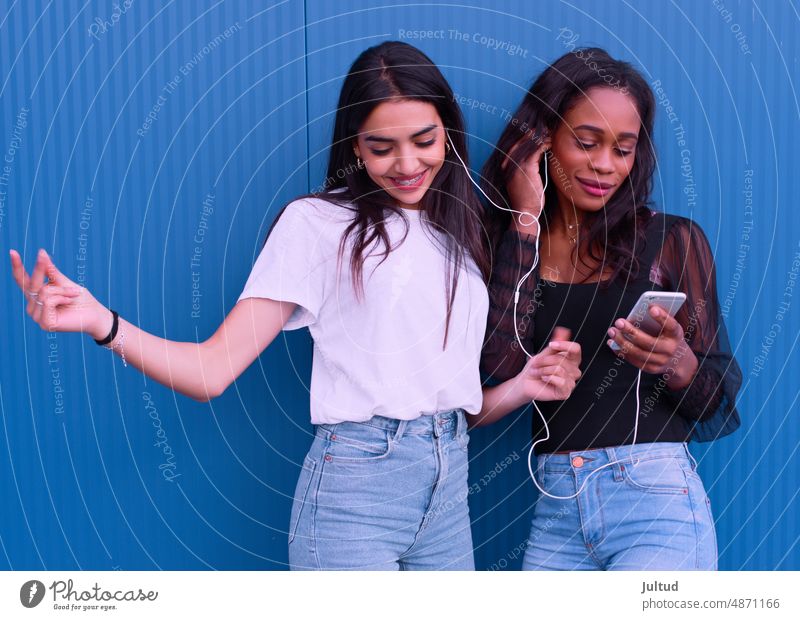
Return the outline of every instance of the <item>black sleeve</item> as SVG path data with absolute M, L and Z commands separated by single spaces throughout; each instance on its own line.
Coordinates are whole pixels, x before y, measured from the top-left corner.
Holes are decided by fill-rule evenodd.
M 686 302 L 675 317 L 684 329 L 686 340 L 699 362 L 697 372 L 688 386 L 678 390 L 667 390 L 667 395 L 675 405 L 677 413 L 686 419 L 696 440 L 707 441 L 730 432 L 741 424 L 735 405 L 737 394 L 742 382 L 741 371 L 732 353 L 718 300 L 715 278 L 716 272 L 713 255 L 708 240 L 700 227 L 690 219 L 676 217 L 666 236 L 657 265 L 663 286 L 670 290 L 684 292 L 687 297 Z
M 488 286 L 489 306 L 486 335 L 481 358 L 481 372 L 493 379 L 503 381 L 517 375 L 525 365 L 527 357 L 517 341 L 514 325 L 514 295 L 517 284 L 533 265 L 537 240 L 533 235 L 521 234 L 514 229 L 508 229 L 503 234 L 496 247 L 491 278 Z M 525 326 L 520 335 L 526 349 L 530 350 L 533 334 L 532 322 L 535 309 L 534 297 L 539 277 L 538 268 L 523 282 L 517 307 L 517 323 Z

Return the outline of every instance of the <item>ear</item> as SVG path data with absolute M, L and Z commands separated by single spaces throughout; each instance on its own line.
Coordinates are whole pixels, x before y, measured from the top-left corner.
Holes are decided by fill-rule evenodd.
M 552 136 L 548 130 L 545 127 L 542 131 L 540 138 L 541 139 L 541 143 L 545 148 L 546 151 L 550 151 L 552 148 Z
M 358 142 L 355 138 L 352 142 L 352 146 L 356 157 L 360 157 L 360 150 L 358 146 Z

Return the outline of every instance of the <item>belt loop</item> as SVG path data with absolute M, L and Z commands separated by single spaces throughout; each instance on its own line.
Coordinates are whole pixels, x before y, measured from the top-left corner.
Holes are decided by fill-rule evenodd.
M 546 460 L 548 455 L 544 454 L 539 455 L 533 454 L 532 458 L 536 459 L 536 466 L 535 470 L 537 475 L 538 481 L 541 484 L 544 479 Z
M 393 439 L 394 442 L 399 442 L 401 439 L 406 429 L 408 424 L 408 420 L 400 420 L 396 428 L 395 433 Z
M 430 415 L 430 420 L 432 424 L 432 432 L 434 437 L 441 437 L 443 434 L 443 428 L 445 417 L 448 413 L 451 413 L 451 411 L 440 411 L 434 413 Z
M 698 464 L 696 460 L 689 450 L 688 444 L 687 442 L 683 442 L 683 446 L 687 456 L 689 460 L 692 464 L 693 470 L 696 471 L 698 467 Z
M 622 445 L 618 450 L 612 447 L 605 448 L 606 455 L 608 459 L 608 463 L 613 463 L 611 466 L 615 482 L 623 481 L 625 466 L 627 463 L 625 456 L 630 456 L 629 447 Z M 629 454 L 623 456 L 623 453 L 626 452 L 626 447 Z
M 467 415 L 464 409 L 455 409 L 456 417 L 456 437 L 460 436 L 462 433 L 466 433 L 467 429 L 466 416 Z

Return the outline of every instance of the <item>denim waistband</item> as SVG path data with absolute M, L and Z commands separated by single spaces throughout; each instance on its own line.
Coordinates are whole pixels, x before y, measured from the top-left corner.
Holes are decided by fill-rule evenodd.
M 550 472 L 589 471 L 603 467 L 615 462 L 619 462 L 612 466 L 614 469 L 621 468 L 626 464 L 660 458 L 681 458 L 689 460 L 695 468 L 697 464 L 686 443 L 674 442 L 653 442 L 640 444 L 609 447 L 578 451 L 573 451 L 568 454 L 542 454 L 537 457 L 538 468 Z
M 439 436 L 452 431 L 459 433 L 466 430 L 467 425 L 465 409 L 460 408 L 424 415 L 412 420 L 402 420 L 376 415 L 368 420 L 361 422 L 343 422 L 336 424 L 321 424 L 317 427 L 330 431 L 351 424 L 363 425 L 394 432 L 393 434 L 397 440 L 403 435 L 409 434 L 414 435 L 432 435 Z

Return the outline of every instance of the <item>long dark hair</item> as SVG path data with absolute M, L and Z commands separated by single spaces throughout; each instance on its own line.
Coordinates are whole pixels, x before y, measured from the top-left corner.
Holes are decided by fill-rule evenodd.
M 484 190 L 495 203 L 510 208 L 507 186 L 512 174 L 526 158 L 532 155 L 547 135 L 553 135 L 567 112 L 590 88 L 601 87 L 616 88 L 632 97 L 636 103 L 641 122 L 634 163 L 628 177 L 604 206 L 602 217 L 587 217 L 588 256 L 598 262 L 602 261 L 613 270 L 608 282 L 635 277 L 639 268 L 636 256 L 643 247 L 643 231 L 651 215 L 649 206 L 656 159 L 652 136 L 655 108 L 654 94 L 642 75 L 630 64 L 612 58 L 605 50 L 598 48 L 580 48 L 563 55 L 545 69 L 532 85 L 499 139 L 482 172 Z M 491 237 L 496 241 L 510 223 L 510 213 L 490 206 L 486 215 Z M 545 204 L 541 224 L 544 230 L 558 202 L 555 183 L 550 183 L 545 195 Z M 522 142 L 504 171 L 500 166 L 513 146 L 526 136 L 530 138 Z M 539 174 L 544 174 L 544 157 Z
M 461 112 L 449 85 L 439 70 L 427 56 L 413 46 L 401 42 L 389 41 L 365 50 L 352 65 L 341 89 L 335 120 L 326 180 L 321 191 L 311 194 L 353 210 L 353 219 L 343 234 L 339 249 L 340 262 L 350 236 L 353 242 L 349 266 L 357 297 L 363 295 L 363 262 L 365 250 L 382 246 L 382 263 L 392 249 L 384 222 L 389 211 L 399 214 L 408 226 L 407 219 L 390 195 L 372 181 L 365 169 L 358 166 L 352 145 L 367 117 L 380 103 L 392 100 L 413 100 L 431 103 L 436 109 L 455 149 L 467 163 L 465 125 Z M 454 152 L 450 149 L 442 166 L 419 204 L 424 213 L 423 222 L 432 229 L 443 233 L 443 251 L 451 271 L 445 282 L 447 309 L 443 349 L 447 342 L 451 312 L 458 282 L 459 271 L 470 256 L 485 282 L 489 280 L 490 266 L 482 215 L 482 208 L 465 170 L 458 161 Z

